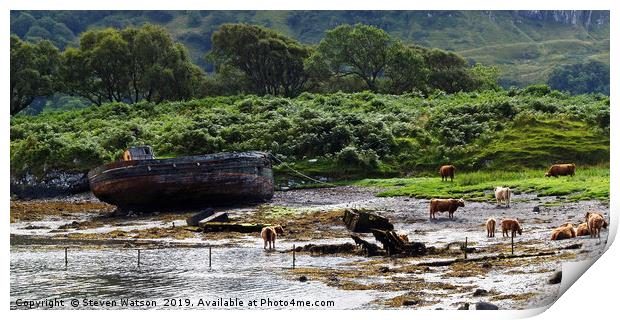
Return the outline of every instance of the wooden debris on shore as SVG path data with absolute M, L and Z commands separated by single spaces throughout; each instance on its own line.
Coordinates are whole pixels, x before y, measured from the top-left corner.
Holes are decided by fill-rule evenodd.
M 388 230 L 393 230 L 394 228 L 388 219 L 373 213 L 364 210 L 354 209 L 345 209 L 343 216 L 343 221 L 348 229 L 353 232 L 362 233 L 370 233 L 371 229 Z
M 424 243 L 420 242 L 406 242 L 401 239 L 394 231 L 390 230 L 385 230 L 371 229 L 372 232 L 376 240 L 382 243 L 384 249 L 388 255 L 401 254 L 408 256 L 418 256 L 427 254 L 427 249 Z
M 308 244 L 304 246 L 294 248 L 296 252 L 308 252 L 312 254 L 343 254 L 341 253 L 358 254 L 362 252 L 358 247 L 353 244 L 349 243 L 344 243 L 342 244 L 323 244 L 319 245 L 313 244 Z
M 379 252 L 382 250 L 376 245 L 368 242 L 355 235 L 351 235 L 351 237 L 354 241 L 356 245 L 357 246 L 361 246 L 361 247 L 365 252 L 367 257 L 368 256 L 375 256 L 383 254 Z
M 250 223 L 244 223 L 222 222 L 202 222 L 198 225 L 205 232 L 233 232 L 248 233 L 261 232 L 262 228 L 270 225 L 266 224 Z
M 186 219 L 187 225 L 190 226 L 199 226 L 201 222 L 229 222 L 228 214 L 226 212 L 222 212 L 216 213 L 212 208 L 208 208 Z

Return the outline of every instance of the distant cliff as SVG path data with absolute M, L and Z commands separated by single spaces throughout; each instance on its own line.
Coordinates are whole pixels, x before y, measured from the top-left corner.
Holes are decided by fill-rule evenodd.
M 578 25 L 582 25 L 588 28 L 593 25 L 604 25 L 609 23 L 610 19 L 609 11 L 576 10 L 532 10 L 528 11 L 515 11 L 516 14 L 523 17 L 540 20 L 556 22 L 565 24 Z

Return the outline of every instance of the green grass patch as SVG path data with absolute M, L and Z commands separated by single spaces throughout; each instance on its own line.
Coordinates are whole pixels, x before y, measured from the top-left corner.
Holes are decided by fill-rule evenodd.
M 520 192 L 535 193 L 539 196 L 565 196 L 567 201 L 575 201 L 592 199 L 609 200 L 609 194 L 610 184 L 608 167 L 589 167 L 585 168 L 577 168 L 575 177 L 544 178 L 545 170 L 499 171 L 485 171 L 462 173 L 458 174 L 453 182 L 442 182 L 439 177 L 431 178 L 366 179 L 357 181 L 352 184 L 360 186 L 386 187 L 391 189 L 378 193 L 378 196 L 411 196 L 419 198 L 464 198 L 469 200 L 480 201 L 493 199 L 493 195 L 485 192 L 491 191 L 497 186 L 510 186 L 514 192 Z

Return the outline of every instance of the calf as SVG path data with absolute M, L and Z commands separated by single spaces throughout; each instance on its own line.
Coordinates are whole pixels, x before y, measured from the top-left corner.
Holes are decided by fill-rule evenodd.
M 585 218 L 587 225 L 588 230 L 591 238 L 596 237 L 600 238 L 600 232 L 603 227 L 607 228 L 607 224 L 605 220 L 602 215 L 603 214 L 592 212 L 587 212 Z
M 447 179 L 449 176 L 452 182 L 453 180 L 456 168 L 452 165 L 444 165 L 440 167 L 439 172 L 443 182 L 445 177 L 445 181 L 447 181 Z
M 522 229 L 519 223 L 516 219 L 505 219 L 501 221 L 502 235 L 504 237 L 512 236 L 513 237 L 516 235 L 517 231 L 519 235 L 522 235 Z M 509 235 L 508 231 L 509 232 L 510 230 L 511 234 Z
M 430 219 L 436 219 L 435 214 L 437 212 L 449 212 L 449 218 L 453 220 L 453 215 L 456 210 L 460 207 L 464 207 L 465 204 L 463 199 L 431 199 L 430 204 Z
M 267 245 L 269 245 L 269 250 L 275 249 L 275 245 L 276 239 L 278 234 L 283 234 L 284 232 L 282 227 L 280 226 L 271 226 L 267 227 L 264 227 L 261 231 L 261 237 L 264 241 L 264 249 L 267 250 Z
M 561 240 L 568 239 L 576 237 L 576 233 L 574 228 L 572 224 L 570 223 L 566 223 L 561 226 L 553 230 L 551 238 L 551 240 Z
M 507 207 L 510 207 L 511 189 L 508 187 L 503 187 L 499 186 L 494 189 L 496 201 L 496 203 L 498 206 L 503 203 L 505 203 Z
M 570 163 L 572 164 L 556 164 L 551 166 L 548 171 L 545 175 L 545 177 L 550 177 L 552 176 L 557 178 L 559 176 L 574 176 L 576 167 L 574 163 Z
M 495 233 L 496 221 L 494 218 L 488 218 L 486 222 L 487 237 L 495 237 Z

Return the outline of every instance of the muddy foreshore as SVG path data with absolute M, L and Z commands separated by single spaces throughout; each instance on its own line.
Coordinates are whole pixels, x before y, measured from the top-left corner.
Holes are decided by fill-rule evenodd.
M 216 209 L 228 212 L 231 220 L 246 223 L 269 223 L 282 225 L 286 233 L 278 240 L 276 252 L 264 252 L 259 234 L 246 234 L 234 232 L 205 233 L 188 230 L 184 220 L 194 212 L 162 212 L 146 215 L 117 216 L 114 207 L 99 202 L 89 194 L 35 201 L 11 201 L 11 297 L 27 295 L 26 284 L 20 284 L 20 274 L 29 272 L 27 252 L 55 252 L 68 246 L 74 252 L 106 252 L 114 249 L 140 248 L 163 252 L 174 250 L 190 254 L 212 247 L 234 257 L 237 251 L 243 251 L 242 259 L 247 259 L 247 270 L 264 270 L 265 258 L 275 259 L 271 277 L 277 277 L 284 287 L 300 285 L 299 279 L 308 280 L 306 285 L 316 289 L 317 297 L 324 291 L 343 301 L 339 308 L 397 308 L 454 309 L 481 301 L 491 302 L 503 309 L 523 309 L 543 306 L 553 301 L 559 292 L 559 284 L 549 284 L 547 279 L 561 268 L 561 262 L 591 259 L 601 254 L 607 238 L 607 230 L 603 231 L 601 240 L 582 237 L 560 241 L 550 241 L 551 230 L 567 221 L 577 224 L 583 221 L 586 211 L 600 211 L 609 219 L 609 205 L 600 201 L 558 202 L 556 197 L 538 197 L 532 194 L 514 195 L 511 208 L 499 207 L 489 202 L 469 202 L 455 213 L 455 220 L 449 220 L 446 214 L 440 214 L 438 220 L 428 221 L 428 200 L 404 197 L 374 197 L 379 188 L 338 187 L 277 192 L 270 203 L 253 206 Z M 399 233 L 408 235 L 409 239 L 440 249 L 433 254 L 419 257 L 368 257 L 347 254 L 329 255 L 313 255 L 299 252 L 296 269 L 288 268 L 292 245 L 353 243 L 340 218 L 345 208 L 366 208 L 390 219 Z M 511 256 L 510 238 L 503 238 L 499 229 L 495 238 L 487 238 L 484 223 L 488 217 L 519 219 L 523 228 L 523 235 L 515 237 L 515 254 L 525 257 L 505 259 L 492 257 Z M 463 242 L 466 236 L 474 251 L 468 254 L 469 261 L 458 261 L 445 265 L 433 265 L 428 262 L 447 261 L 464 258 L 457 245 L 454 250 L 447 248 L 449 244 Z M 371 234 L 359 234 L 364 240 L 375 242 Z M 344 297 L 358 299 L 360 303 L 349 305 Z

